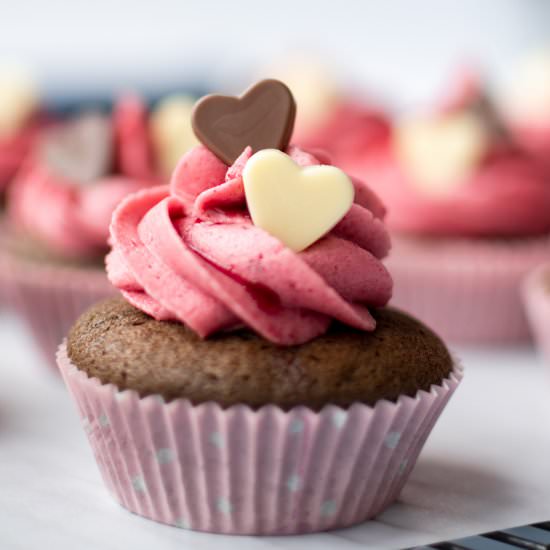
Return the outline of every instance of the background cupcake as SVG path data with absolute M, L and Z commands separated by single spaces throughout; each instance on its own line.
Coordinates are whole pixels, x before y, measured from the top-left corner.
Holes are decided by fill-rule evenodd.
M 109 277 L 125 298 L 98 304 L 79 319 L 58 354 L 59 367 L 83 417 L 103 478 L 115 498 L 129 510 L 155 520 L 190 529 L 233 534 L 283 534 L 313 532 L 355 524 L 379 513 L 396 499 L 432 427 L 461 377 L 443 343 L 428 328 L 404 314 L 384 307 L 391 295 L 391 278 L 381 261 L 390 247 L 380 202 L 362 182 L 352 180 L 334 166 L 321 166 L 317 157 L 288 144 L 295 107 L 286 87 L 274 80 L 261 82 L 237 100 L 221 96 L 207 97 L 196 106 L 193 124 L 199 137 L 213 149 L 198 146 L 181 159 L 169 186 L 146 190 L 126 198 L 114 213 L 111 228 L 112 251 L 106 261 Z M 268 117 L 273 134 L 264 131 Z M 225 130 L 217 134 L 222 116 Z
M 118 101 L 110 115 L 98 111 L 80 112 L 47 128 L 26 160 L 10 190 L 0 261 L 3 284 L 10 303 L 24 318 L 49 362 L 54 363 L 55 349 L 67 328 L 84 309 L 99 299 L 113 293 L 103 273 L 103 258 L 107 249 L 108 227 L 112 211 L 121 199 L 129 193 L 158 182 L 151 147 L 145 107 L 137 97 L 129 96 Z
M 395 286 L 393 303 L 417 315 L 445 337 L 455 341 L 483 343 L 507 343 L 528 339 L 529 331 L 521 306 L 520 283 L 525 274 L 550 255 L 550 185 L 544 168 L 523 149 L 505 129 L 475 73 L 468 71 L 461 74 L 447 98 L 432 112 L 398 121 L 385 148 L 369 161 L 369 180 L 388 207 L 388 224 L 394 234 L 394 248 L 387 264 L 394 276 Z
M 40 113 L 38 93 L 30 75 L 20 66 L 0 64 L 0 200 L 3 202 L 8 184 L 12 181 L 19 167 L 30 150 L 32 144 L 45 120 L 44 115 Z

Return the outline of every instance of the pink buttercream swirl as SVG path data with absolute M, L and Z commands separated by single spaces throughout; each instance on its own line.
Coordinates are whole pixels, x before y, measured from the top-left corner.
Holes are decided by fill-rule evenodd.
M 115 139 L 115 172 L 88 184 L 81 184 L 68 180 L 54 171 L 35 154 L 29 154 L 9 191 L 8 212 L 14 226 L 41 241 L 53 252 L 68 258 L 90 258 L 102 255 L 108 250 L 108 230 L 113 210 L 126 195 L 159 183 L 159 179 L 155 177 L 150 150 L 145 107 L 137 97 L 127 95 L 116 104 L 112 117 L 112 123 Z
M 390 249 L 389 235 L 382 220 L 385 212 L 377 197 L 360 181 L 353 180 L 356 191 L 354 203 L 344 218 L 325 236 L 304 251 L 296 253 L 285 247 L 281 242 L 253 224 L 247 211 L 242 176 L 242 171 L 251 154 L 249 149 L 229 168 L 201 145 L 184 156 L 175 170 L 170 185 L 145 190 L 126 198 L 115 211 L 111 225 L 112 250 L 107 259 L 107 275 L 129 302 L 158 320 L 172 320 L 184 323 L 202 337 L 246 325 L 267 339 L 281 345 L 300 344 L 324 333 L 333 319 L 361 330 L 372 331 L 376 324 L 368 309 L 385 305 L 391 297 L 392 279 L 381 261 Z M 320 163 L 317 157 L 291 146 L 287 152 L 301 167 Z

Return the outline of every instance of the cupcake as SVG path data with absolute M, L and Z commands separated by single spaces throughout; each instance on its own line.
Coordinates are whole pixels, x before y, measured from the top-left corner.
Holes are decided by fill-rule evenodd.
M 523 276 L 550 255 L 550 183 L 543 167 L 524 150 L 506 130 L 474 73 L 464 73 L 450 95 L 432 112 L 399 121 L 385 147 L 372 156 L 368 167 L 369 181 L 388 207 L 387 223 L 393 234 L 393 251 L 387 263 L 395 282 L 393 304 L 414 314 L 434 328 L 445 338 L 462 343 L 510 343 L 528 340 L 529 330 L 521 305 L 520 284 Z
M 528 275 L 523 286 L 523 295 L 528 318 L 530 322 L 535 339 L 548 364 L 550 364 L 550 264 L 545 263 Z
M 392 279 L 381 261 L 390 247 L 381 203 L 362 182 L 353 181 L 335 166 L 322 165 L 314 155 L 289 144 L 295 106 L 288 89 L 277 80 L 259 82 L 240 97 L 208 96 L 196 105 L 193 117 L 195 130 L 202 144 L 181 158 L 169 185 L 145 190 L 125 198 L 113 214 L 107 273 L 123 296 L 96 305 L 79 318 L 58 353 L 58 364 L 69 390 L 75 400 L 107 488 L 123 507 L 153 520 L 195 530 L 231 534 L 284 534 L 312 532 L 351 525 L 377 515 L 397 498 L 432 427 L 459 382 L 461 373 L 441 340 L 424 325 L 402 312 L 384 307 L 391 295 Z
M 104 273 L 104 257 L 108 247 L 108 228 L 112 212 L 121 199 L 130 193 L 158 183 L 149 138 L 148 121 L 145 107 L 137 97 L 127 96 L 116 104 L 111 115 L 97 111 L 81 112 L 46 129 L 25 161 L 9 191 L 6 217 L 0 249 L 0 278 L 10 305 L 24 318 L 44 355 L 51 365 L 55 366 L 55 352 L 60 340 L 80 313 L 100 299 L 113 294 L 113 290 Z

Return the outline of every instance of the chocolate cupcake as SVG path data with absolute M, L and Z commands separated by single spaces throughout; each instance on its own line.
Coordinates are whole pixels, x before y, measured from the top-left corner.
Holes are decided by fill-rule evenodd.
M 142 191 L 125 199 L 115 211 L 111 225 L 112 250 L 107 260 L 108 276 L 125 298 L 99 303 L 79 319 L 58 354 L 59 367 L 78 406 L 106 484 L 117 500 L 131 511 L 161 522 L 204 531 L 238 534 L 282 534 L 318 531 L 354 524 L 378 514 L 396 499 L 433 425 L 462 376 L 441 340 L 416 320 L 385 306 L 391 296 L 392 280 L 382 263 L 390 244 L 383 220 L 384 208 L 368 188 L 332 166 L 321 165 L 316 157 L 288 144 L 294 114 L 292 96 L 279 81 L 263 81 L 238 98 L 211 96 L 198 103 L 193 118 L 197 135 L 211 150 L 201 145 L 182 157 L 169 186 Z

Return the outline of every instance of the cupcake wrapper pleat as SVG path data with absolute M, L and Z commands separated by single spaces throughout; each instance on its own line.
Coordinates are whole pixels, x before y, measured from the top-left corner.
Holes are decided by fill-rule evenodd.
M 457 366 L 447 380 L 427 392 L 421 390 L 414 398 L 403 396 L 395 403 L 382 401 L 373 407 L 357 403 L 347 409 L 326 405 L 319 413 L 302 406 L 285 411 L 274 405 L 267 405 L 255 411 L 244 405 L 237 405 L 224 409 L 214 403 L 195 405 L 182 398 L 167 403 L 159 396 L 140 397 L 135 391 L 120 391 L 114 386 L 89 377 L 70 363 L 64 344 L 58 352 L 58 365 L 77 406 L 105 484 L 115 499 L 128 510 L 159 522 L 196 530 L 230 534 L 285 534 L 315 532 L 352 525 L 377 515 L 397 498 L 434 424 L 462 377 L 462 370 Z
M 393 237 L 394 247 L 386 265 L 394 278 L 394 292 L 391 304 L 417 316 L 446 340 L 461 343 L 486 344 L 515 343 L 529 341 L 530 331 L 523 307 L 521 293 L 521 283 L 527 273 L 550 257 L 550 237 L 544 237 L 514 242 L 474 240 L 440 241 Z
M 535 270 L 525 279 L 523 287 L 523 294 L 527 315 L 536 341 L 548 364 L 550 365 L 550 288 L 549 284 L 550 278 L 550 263 L 546 263 Z
M 20 259 L 5 251 L 0 251 L 0 284 L 3 289 L 1 295 L 6 306 L 11 309 L 23 319 L 45 360 L 46 364 L 56 371 L 56 350 L 76 319 L 89 307 L 99 301 L 117 294 L 102 270 L 40 264 Z

